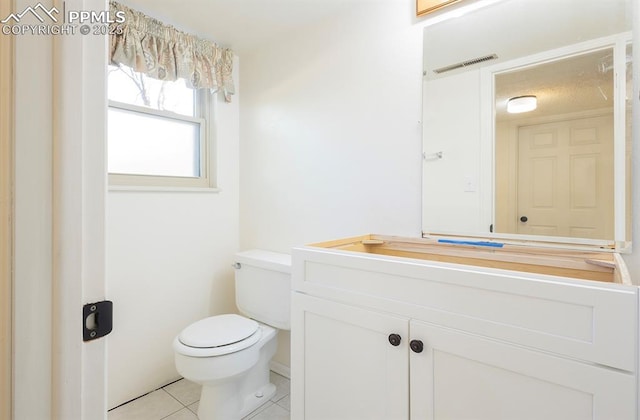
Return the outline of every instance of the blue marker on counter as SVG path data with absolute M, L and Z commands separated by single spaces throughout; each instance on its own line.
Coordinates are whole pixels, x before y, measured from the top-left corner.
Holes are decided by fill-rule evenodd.
M 456 244 L 463 245 L 482 246 L 498 248 L 502 248 L 504 245 L 503 243 L 483 241 L 472 241 L 460 240 L 442 239 L 437 240 L 439 243 Z

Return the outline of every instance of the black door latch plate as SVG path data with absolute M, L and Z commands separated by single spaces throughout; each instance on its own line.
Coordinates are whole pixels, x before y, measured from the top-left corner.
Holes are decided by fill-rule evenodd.
M 83 341 L 89 341 L 97 339 L 107 335 L 112 331 L 113 301 L 102 301 L 99 302 L 87 304 L 83 306 Z

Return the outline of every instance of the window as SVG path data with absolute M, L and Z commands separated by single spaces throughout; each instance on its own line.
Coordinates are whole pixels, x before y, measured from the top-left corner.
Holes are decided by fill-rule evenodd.
M 110 185 L 141 187 L 214 188 L 212 161 L 213 146 L 212 135 L 213 96 L 208 89 L 195 90 L 187 87 L 182 79 L 174 82 L 156 80 L 123 65 L 108 67 L 108 168 Z

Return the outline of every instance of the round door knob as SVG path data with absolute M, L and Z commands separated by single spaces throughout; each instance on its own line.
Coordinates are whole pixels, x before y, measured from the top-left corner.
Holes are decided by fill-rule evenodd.
M 423 351 L 424 347 L 423 342 L 419 340 L 412 340 L 410 343 L 410 349 L 416 353 L 420 353 Z
M 524 223 L 528 221 L 528 217 L 526 216 L 522 216 L 521 218 L 520 216 L 520 221 Z
M 401 336 L 397 334 L 391 334 L 388 336 L 388 340 L 391 345 L 395 346 L 399 346 L 401 342 Z

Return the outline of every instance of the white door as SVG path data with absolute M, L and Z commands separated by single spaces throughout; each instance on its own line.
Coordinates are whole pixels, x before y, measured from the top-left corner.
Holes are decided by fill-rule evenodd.
M 292 419 L 319 420 L 408 420 L 408 319 L 379 313 L 320 299 L 293 292 L 292 308 Z
M 577 237 L 596 239 L 613 239 L 613 119 L 611 115 L 534 125 L 520 127 L 518 137 L 518 175 L 517 192 L 518 198 L 517 233 L 550 236 Z
M 423 351 L 419 353 L 411 352 L 410 360 L 411 396 L 411 418 L 417 420 L 434 419 L 517 420 L 626 419 L 635 418 L 636 383 L 634 375 L 615 370 L 579 362 L 440 327 L 417 321 L 410 321 L 411 340 L 420 340 L 423 344 Z

